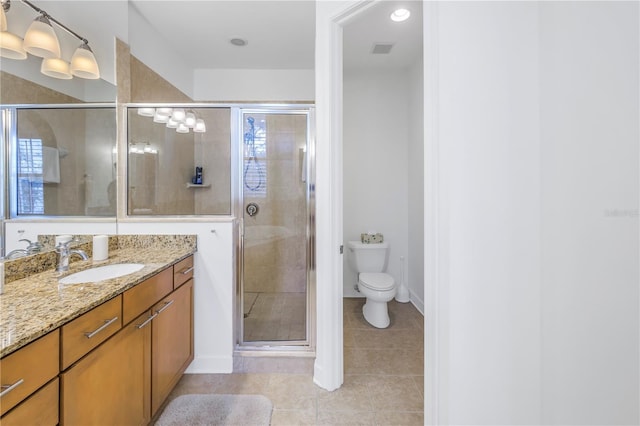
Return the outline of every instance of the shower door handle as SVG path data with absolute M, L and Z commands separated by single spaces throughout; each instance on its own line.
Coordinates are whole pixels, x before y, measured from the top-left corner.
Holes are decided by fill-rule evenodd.
M 255 203 L 249 203 L 246 207 L 246 211 L 249 216 L 252 217 L 258 214 L 259 210 L 259 206 Z

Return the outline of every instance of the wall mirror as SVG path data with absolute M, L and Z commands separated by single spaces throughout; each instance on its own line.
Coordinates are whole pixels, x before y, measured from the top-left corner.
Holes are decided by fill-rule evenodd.
M 128 216 L 149 215 L 230 215 L 231 208 L 231 109 L 227 107 L 212 107 L 185 105 L 179 106 L 147 106 L 131 106 L 127 108 L 127 141 L 128 151 L 127 172 L 128 176 L 127 199 L 127 212 Z

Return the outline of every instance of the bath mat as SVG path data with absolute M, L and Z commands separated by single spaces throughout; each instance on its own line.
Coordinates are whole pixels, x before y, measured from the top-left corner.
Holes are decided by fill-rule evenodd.
M 261 395 L 234 395 L 212 394 L 179 395 L 168 404 L 155 424 L 157 426 L 178 426 L 191 425 L 195 426 L 224 425 L 263 425 L 268 426 L 271 420 L 272 404 L 269 399 Z

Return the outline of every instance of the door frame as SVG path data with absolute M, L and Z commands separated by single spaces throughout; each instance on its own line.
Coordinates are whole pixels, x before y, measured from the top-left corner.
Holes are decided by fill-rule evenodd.
M 314 123 L 315 109 L 314 104 L 306 103 L 299 104 L 283 104 L 279 105 L 265 104 L 238 105 L 232 109 L 232 138 L 237 142 L 237 146 L 232 142 L 235 157 L 236 169 L 234 209 L 238 224 L 237 229 L 236 296 L 236 312 L 234 316 L 235 341 L 234 345 L 236 353 L 247 353 L 257 351 L 267 351 L 273 354 L 290 355 L 312 356 L 315 349 L 315 311 L 316 307 L 315 298 L 315 248 L 313 244 L 315 237 L 314 219 L 315 215 L 315 128 Z M 245 342 L 244 337 L 244 237 L 244 216 L 245 212 L 244 199 L 244 144 L 243 140 L 244 130 L 243 117 L 245 113 L 266 114 L 292 114 L 305 115 L 307 124 L 306 147 L 307 152 L 306 161 L 306 186 L 305 203 L 307 208 L 306 241 L 306 337 L 303 341 L 257 341 Z
M 315 68 L 316 98 L 316 162 L 317 302 L 317 341 L 314 382 L 324 389 L 334 390 L 342 386 L 344 373 L 343 336 L 343 258 L 341 252 L 343 241 L 343 79 L 343 51 L 342 38 L 344 25 L 381 0 L 354 0 L 338 2 L 316 2 L 316 64 Z M 424 367 L 425 381 L 424 402 L 425 424 L 435 425 L 447 423 L 446 409 L 448 334 L 446 330 L 448 314 L 447 200 L 445 176 L 442 175 L 443 165 L 439 156 L 438 101 L 438 2 L 423 2 L 423 34 L 424 90 L 424 139 L 424 216 L 425 312 Z

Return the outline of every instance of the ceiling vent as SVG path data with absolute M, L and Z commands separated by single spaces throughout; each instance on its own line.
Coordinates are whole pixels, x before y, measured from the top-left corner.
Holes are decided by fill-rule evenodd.
M 371 51 L 372 54 L 389 54 L 394 45 L 393 43 L 375 43 Z

